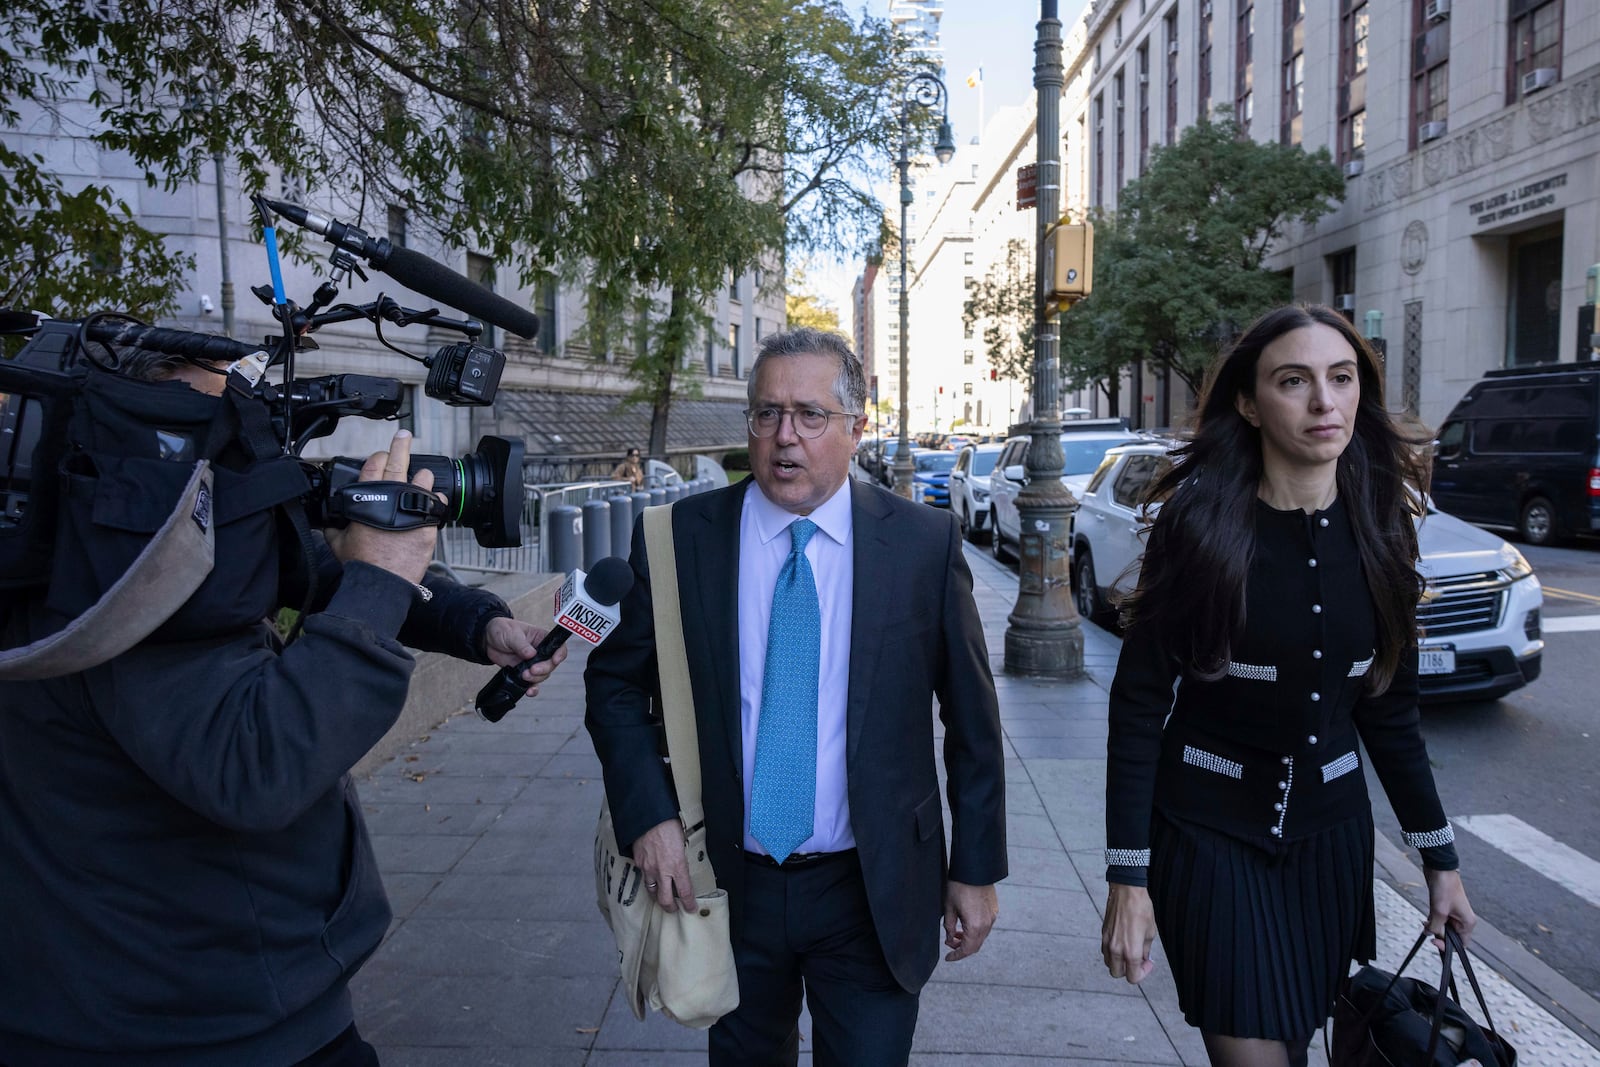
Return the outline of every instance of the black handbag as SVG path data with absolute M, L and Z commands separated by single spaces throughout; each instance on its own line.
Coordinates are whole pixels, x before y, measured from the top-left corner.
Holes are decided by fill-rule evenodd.
M 1425 930 L 1394 975 L 1368 964 L 1347 980 L 1334 1004 L 1330 1067 L 1456 1067 L 1465 1060 L 1476 1059 L 1485 1067 L 1516 1067 L 1517 1051 L 1494 1030 L 1483 995 L 1457 931 L 1447 926 L 1439 988 L 1401 975 L 1431 935 Z M 1481 1026 L 1461 1008 L 1452 970 L 1452 956 L 1458 956 L 1487 1025 Z

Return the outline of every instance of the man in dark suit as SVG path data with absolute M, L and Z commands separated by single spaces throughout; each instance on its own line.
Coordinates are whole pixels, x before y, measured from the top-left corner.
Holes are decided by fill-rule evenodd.
M 949 515 L 849 478 L 849 462 L 866 423 L 862 365 L 839 335 L 800 328 L 766 338 L 750 379 L 748 413 L 751 480 L 676 503 L 671 519 L 701 762 L 709 853 L 720 887 L 728 891 L 741 1005 L 711 1029 L 709 1048 L 712 1065 L 794 1064 L 802 993 L 811 1005 L 815 1062 L 867 1067 L 907 1063 L 920 994 L 938 959 L 937 925 L 942 915 L 950 961 L 976 953 L 998 916 L 994 883 L 1006 875 L 1003 758 L 996 695 L 957 526 Z M 658 690 L 649 566 L 637 528 L 631 558 L 638 577 L 614 635 L 590 654 L 586 722 L 601 760 L 616 831 L 665 910 L 693 900 L 677 806 L 651 704 Z M 947 868 L 934 750 L 933 697 L 938 696 L 953 830 Z

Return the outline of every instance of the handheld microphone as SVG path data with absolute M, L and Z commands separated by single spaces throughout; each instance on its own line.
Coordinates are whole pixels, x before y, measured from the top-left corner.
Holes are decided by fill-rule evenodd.
M 512 667 L 504 668 L 477 693 L 475 704 L 478 714 L 487 721 L 498 722 L 525 694 L 527 686 L 520 675 L 532 665 L 549 660 L 574 634 L 591 645 L 597 645 L 608 636 L 620 619 L 618 604 L 634 584 L 634 574 L 627 562 L 619 557 L 607 557 L 598 561 L 588 575 L 576 569 L 565 581 L 557 594 L 555 604 L 555 626 L 536 647 L 535 656 Z
M 395 246 L 386 238 L 373 238 L 360 229 L 325 216 L 291 202 L 263 198 L 271 209 L 299 226 L 325 237 L 330 243 L 365 258 L 373 268 L 383 271 L 408 288 L 528 339 L 536 338 L 540 330 L 538 317 L 454 271 L 407 248 Z

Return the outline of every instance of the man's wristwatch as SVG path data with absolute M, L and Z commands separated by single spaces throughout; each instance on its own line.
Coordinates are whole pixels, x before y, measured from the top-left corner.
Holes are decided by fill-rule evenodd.
M 433 598 L 434 594 L 432 590 L 420 583 L 413 583 L 418 597 L 424 603 L 430 602 Z

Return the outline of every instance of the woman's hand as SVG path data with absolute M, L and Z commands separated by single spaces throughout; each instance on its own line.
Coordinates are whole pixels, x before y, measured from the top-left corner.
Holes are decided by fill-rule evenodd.
M 1111 883 L 1109 888 L 1102 930 L 1102 956 L 1112 978 L 1123 978 L 1131 984 L 1138 984 L 1153 971 L 1154 965 L 1148 957 L 1157 932 L 1151 901 L 1145 887 Z
M 1435 935 L 1434 945 L 1442 950 L 1444 946 L 1443 936 L 1446 922 L 1459 933 L 1463 946 L 1469 945 L 1471 934 L 1477 923 L 1477 918 L 1468 900 L 1458 871 L 1442 871 L 1425 869 L 1425 879 L 1429 893 L 1430 904 L 1427 929 Z

